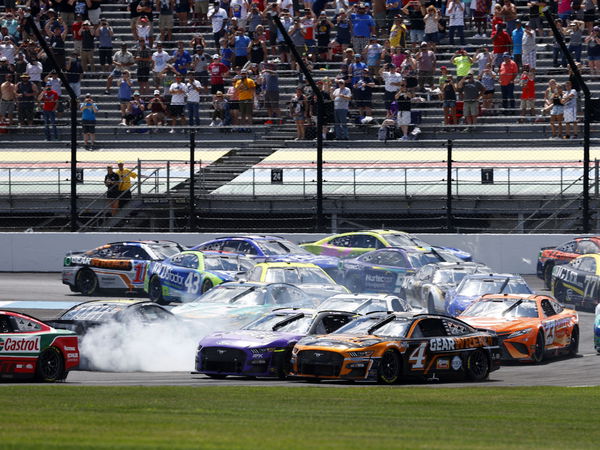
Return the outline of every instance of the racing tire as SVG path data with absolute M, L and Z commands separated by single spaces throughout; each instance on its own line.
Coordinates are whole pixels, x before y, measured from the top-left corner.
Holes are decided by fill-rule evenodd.
M 469 354 L 467 359 L 466 370 L 466 375 L 469 380 L 477 382 L 486 380 L 488 378 L 490 371 L 490 365 L 488 357 L 484 351 L 480 349 L 478 349 Z
M 59 350 L 54 347 L 49 347 L 43 351 L 38 358 L 36 369 L 36 378 L 38 381 L 49 382 L 54 382 L 64 380 L 67 375 L 64 368 L 64 363 L 62 355 Z
M 380 384 L 393 384 L 398 382 L 400 378 L 401 367 L 401 362 L 397 353 L 393 350 L 388 350 L 382 355 L 378 370 L 377 379 Z
M 76 289 L 84 295 L 88 296 L 92 295 L 98 291 L 98 280 L 94 272 L 88 269 L 83 269 L 77 273 L 76 282 Z
M 551 289 L 552 275 L 553 267 L 554 269 L 554 264 L 546 264 L 545 268 L 544 266 L 543 277 L 545 286 L 547 289 Z
M 150 279 L 148 290 L 148 295 L 150 300 L 158 304 L 164 304 L 166 303 L 162 293 L 162 286 L 160 280 L 156 275 Z
M 556 280 L 553 291 L 554 296 L 559 302 L 564 303 L 566 302 L 566 290 L 564 286 L 561 282 L 557 281 Z
M 545 339 L 543 331 L 539 329 L 536 339 L 534 351 L 531 357 L 533 362 L 537 364 L 541 363 L 543 361 L 545 350 Z
M 579 330 L 578 326 L 574 326 L 574 327 L 571 334 L 571 339 L 568 348 L 568 355 L 573 356 L 573 357 L 577 355 L 579 348 Z
M 284 353 L 283 360 L 280 365 L 277 369 L 277 378 L 280 380 L 285 380 L 287 379 L 292 367 L 291 365 L 292 347 L 287 349 Z
M 76 286 L 72 285 L 68 285 L 69 288 L 71 292 L 78 293 L 79 291 Z
M 206 374 L 209 378 L 219 380 L 225 379 L 228 376 L 224 374 Z
M 358 293 L 362 292 L 363 288 L 362 283 L 360 276 L 355 274 L 356 275 L 351 275 L 344 283 L 347 288 L 353 293 Z
M 206 279 L 202 284 L 201 289 L 201 293 L 203 294 L 209 290 L 213 288 L 213 284 L 211 280 L 210 279 Z

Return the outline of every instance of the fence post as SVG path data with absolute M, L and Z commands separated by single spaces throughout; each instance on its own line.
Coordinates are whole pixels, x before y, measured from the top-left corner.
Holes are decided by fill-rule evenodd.
M 599 160 L 597 159 L 595 159 L 595 178 L 594 182 L 595 190 L 595 197 L 597 198 L 599 194 L 599 177 L 600 173 Z
M 447 142 L 447 183 L 446 206 L 447 213 L 446 218 L 446 228 L 448 232 L 454 232 L 454 228 L 452 210 L 452 153 L 453 147 L 452 140 L 449 139 Z
M 189 231 L 194 231 L 195 202 L 195 130 L 190 127 L 190 179 L 189 202 Z

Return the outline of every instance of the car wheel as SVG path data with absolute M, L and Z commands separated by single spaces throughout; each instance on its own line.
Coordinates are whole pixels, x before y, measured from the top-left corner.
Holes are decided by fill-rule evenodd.
M 202 284 L 201 291 L 203 293 L 207 292 L 209 290 L 213 287 L 213 284 L 211 280 L 210 279 L 206 279 Z
M 400 372 L 401 368 L 400 359 L 397 353 L 393 350 L 387 350 L 382 356 L 380 362 L 378 373 L 378 379 L 379 383 L 384 384 L 391 384 L 395 383 L 399 380 L 400 376 Z
M 150 301 L 160 304 L 165 304 L 164 298 L 162 292 L 162 286 L 160 280 L 156 275 L 150 279 L 148 291 Z
M 490 368 L 489 360 L 487 356 L 483 350 L 477 349 L 470 354 L 467 360 L 466 373 L 468 379 L 472 381 L 481 381 L 485 380 L 489 376 Z
M 98 287 L 98 280 L 95 274 L 90 269 L 84 269 L 79 271 L 76 278 L 76 286 L 77 290 L 83 294 L 88 296 L 92 295 L 97 291 Z
M 36 370 L 36 379 L 40 381 L 51 382 L 59 381 L 65 379 L 67 374 L 64 370 L 64 365 L 63 358 L 59 350 L 51 346 L 43 351 L 38 358 Z
M 362 281 L 360 278 L 360 276 L 355 274 L 356 275 L 352 275 L 346 280 L 345 284 L 348 289 L 352 292 L 354 293 L 358 293 L 362 292 L 363 288 L 362 287 Z
M 78 293 L 79 291 L 76 286 L 72 285 L 68 285 L 69 288 L 71 292 Z
M 578 352 L 579 344 L 579 330 L 578 326 L 574 326 L 573 330 L 572 330 L 570 343 L 568 347 L 568 354 L 571 356 L 576 356 Z
M 286 380 L 291 370 L 291 365 L 292 347 L 288 347 L 283 354 L 280 367 L 277 368 L 277 375 L 278 379 L 282 380 Z
M 544 356 L 545 348 L 545 340 L 544 335 L 542 330 L 539 330 L 536 339 L 534 351 L 532 355 L 532 359 L 534 363 L 538 363 L 542 362 Z
M 219 380 L 224 379 L 228 376 L 224 374 L 205 374 L 210 378 Z
M 544 279 L 545 285 L 547 289 L 551 289 L 552 275 L 552 273 L 554 265 L 552 264 L 547 264 L 544 269 Z

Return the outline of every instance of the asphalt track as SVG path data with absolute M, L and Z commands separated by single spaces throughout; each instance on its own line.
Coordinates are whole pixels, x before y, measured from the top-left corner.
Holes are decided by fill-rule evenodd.
M 594 318 L 592 313 L 580 312 L 580 328 L 581 338 L 579 354 L 576 358 L 549 358 L 541 365 L 525 364 L 513 364 L 505 365 L 490 375 L 490 380 L 476 385 L 481 386 L 600 386 L 600 357 L 593 348 L 593 326 Z M 85 301 L 93 298 L 71 293 L 60 281 L 60 273 L 0 273 L 0 308 L 22 311 L 42 319 L 54 318 L 61 311 L 53 308 L 44 308 L 43 302 L 50 302 L 49 306 L 64 306 L 68 303 Z M 322 382 L 318 384 L 292 380 L 292 381 L 261 380 L 241 378 L 229 378 L 225 380 L 213 380 L 201 375 L 184 372 L 136 372 L 126 373 L 73 371 L 69 375 L 66 385 L 107 386 L 165 386 L 169 385 L 192 386 L 237 385 L 266 386 L 320 386 L 351 387 L 368 386 L 368 383 Z M 417 384 L 432 387 L 453 387 L 476 386 L 472 383 L 442 383 L 434 382 Z M 533 276 L 526 276 L 527 280 L 534 290 L 543 291 L 541 281 Z M 403 384 L 398 387 L 410 387 L 416 384 Z M 19 303 L 27 308 L 19 308 Z

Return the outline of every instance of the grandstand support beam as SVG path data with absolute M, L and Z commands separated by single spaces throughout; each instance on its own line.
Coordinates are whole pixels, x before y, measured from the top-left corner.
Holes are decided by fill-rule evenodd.
M 192 128 L 190 128 L 190 171 L 189 178 L 190 176 L 189 199 L 189 222 L 188 227 L 189 231 L 194 231 L 195 227 L 195 130 Z
M 323 138 L 324 116 L 324 100 L 322 92 L 317 86 L 310 72 L 301 57 L 281 21 L 278 16 L 274 16 L 272 19 L 283 37 L 295 60 L 298 64 L 301 70 L 317 99 L 317 124 L 316 128 L 317 172 L 316 219 L 316 232 L 325 232 L 325 223 L 323 213 Z
M 453 143 L 451 139 L 448 139 L 447 144 L 447 185 L 446 204 L 446 208 L 447 232 L 451 233 L 455 232 L 454 231 L 452 208 L 452 161 Z
M 592 119 L 592 104 L 591 93 L 566 45 L 563 35 L 557 29 L 554 16 L 549 7 L 545 7 L 543 12 L 555 39 L 558 44 L 582 90 L 584 95 L 584 119 L 583 142 L 583 170 L 582 215 L 582 233 L 590 233 L 590 195 L 589 191 L 590 187 L 590 123 Z
M 75 233 L 78 229 L 77 194 L 77 124 L 78 98 L 68 82 L 65 75 L 56 60 L 52 51 L 45 40 L 34 21 L 33 17 L 29 14 L 26 19 L 29 27 L 33 32 L 42 48 L 46 54 L 50 62 L 52 67 L 56 72 L 70 98 L 70 104 L 71 112 L 70 116 L 71 124 L 71 163 L 70 167 L 71 171 L 70 176 L 70 231 Z

